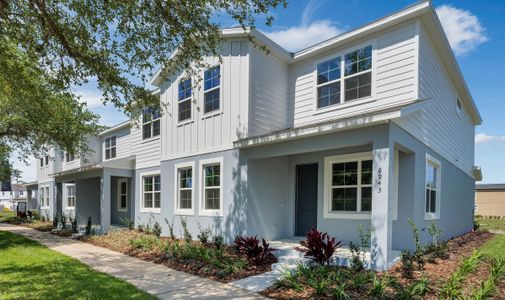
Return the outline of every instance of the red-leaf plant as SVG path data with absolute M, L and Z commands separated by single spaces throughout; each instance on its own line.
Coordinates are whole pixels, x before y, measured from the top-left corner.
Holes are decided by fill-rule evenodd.
M 307 237 L 305 241 L 300 241 L 301 247 L 294 248 L 298 251 L 305 253 L 305 257 L 309 257 L 312 261 L 317 263 L 321 265 L 329 265 L 331 258 L 334 254 L 335 250 L 341 246 L 341 241 L 336 242 L 336 238 L 332 238 L 326 233 L 320 232 L 313 227 L 310 232 L 307 233 Z
M 246 255 L 248 259 L 256 263 L 260 263 L 266 260 L 269 255 L 273 255 L 273 252 L 277 251 L 277 249 L 271 248 L 269 244 L 262 238 L 260 246 L 260 241 L 257 236 L 253 236 L 245 237 L 237 236 L 234 241 L 234 245 L 237 251 Z

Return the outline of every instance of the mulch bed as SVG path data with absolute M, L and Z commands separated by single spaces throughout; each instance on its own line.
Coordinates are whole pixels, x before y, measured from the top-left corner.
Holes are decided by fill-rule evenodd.
M 482 246 L 485 242 L 493 237 L 493 234 L 485 231 L 475 231 L 453 239 L 449 243 L 449 258 L 446 260 L 437 260 L 433 263 L 426 263 L 424 271 L 415 270 L 413 279 L 406 279 L 402 277 L 401 265 L 398 263 L 390 270 L 381 274 L 394 277 L 403 287 L 414 283 L 424 276 L 429 280 L 429 284 L 430 292 L 423 297 L 423 299 L 438 299 L 439 295 L 439 291 L 442 286 L 456 269 L 458 265 L 463 258 L 468 256 L 476 249 Z M 316 297 L 308 290 L 297 292 L 288 288 L 274 285 L 260 293 L 267 297 L 277 299 L 325 299 Z M 462 285 L 464 290 L 465 295 L 469 295 L 473 289 L 479 287 L 481 281 L 488 279 L 490 260 L 485 260 L 480 265 L 478 269 L 468 277 L 466 282 Z M 505 299 L 505 280 L 502 280 L 499 285 L 494 299 Z M 362 296 L 353 294 L 353 299 L 369 299 L 369 295 L 365 293 Z
M 86 236 L 81 238 L 81 240 L 97 246 L 106 248 L 123 253 L 130 256 L 155 263 L 164 265 L 176 270 L 211 279 L 225 283 L 255 275 L 261 274 L 271 270 L 271 264 L 277 262 L 276 258 L 272 256 L 260 265 L 249 264 L 245 269 L 228 274 L 222 274 L 212 266 L 202 261 L 181 261 L 172 259 L 168 257 L 163 250 L 157 247 L 151 250 L 134 249 L 129 243 L 129 240 L 136 239 L 150 234 L 143 233 L 136 230 L 117 230 L 104 235 L 96 236 Z M 226 246 L 224 255 L 234 260 L 244 259 L 244 256 L 238 254 L 230 247 Z M 160 237 L 161 243 L 169 243 L 172 239 L 164 237 Z M 185 243 L 180 240 L 179 243 Z M 195 240 L 194 243 L 200 243 Z

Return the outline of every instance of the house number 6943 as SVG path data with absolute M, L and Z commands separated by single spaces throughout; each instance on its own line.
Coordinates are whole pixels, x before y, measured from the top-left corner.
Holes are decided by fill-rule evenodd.
M 381 193 L 382 189 L 382 184 L 381 186 L 382 179 L 381 181 L 382 177 L 382 168 L 379 167 L 377 171 L 378 175 L 377 176 L 378 193 Z

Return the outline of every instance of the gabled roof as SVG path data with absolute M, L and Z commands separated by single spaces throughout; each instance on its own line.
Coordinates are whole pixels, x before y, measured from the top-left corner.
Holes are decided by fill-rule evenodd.
M 222 29 L 223 38 L 246 38 L 248 34 L 259 44 L 269 47 L 270 53 L 286 63 L 291 64 L 317 55 L 329 50 L 343 46 L 375 33 L 379 32 L 405 22 L 420 19 L 427 30 L 426 30 L 443 62 L 457 90 L 460 98 L 469 112 L 474 124 L 481 124 L 482 119 L 468 88 L 450 45 L 437 15 L 431 4 L 431 1 L 425 0 L 409 6 L 401 10 L 357 28 L 344 33 L 327 40 L 293 53 L 286 50 L 258 30 L 247 28 L 245 31 L 240 27 Z M 154 75 L 150 83 L 158 87 L 162 81 L 161 67 Z M 174 53 L 170 56 L 172 57 L 177 54 Z

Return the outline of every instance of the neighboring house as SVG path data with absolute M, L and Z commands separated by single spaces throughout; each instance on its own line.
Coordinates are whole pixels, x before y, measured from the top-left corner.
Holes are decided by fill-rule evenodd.
M 139 126 L 122 123 L 89 139 L 93 154 L 86 158 L 73 158 L 55 150 L 39 162 L 39 192 L 41 204 L 50 217 L 62 212 L 75 211 L 79 224 L 84 224 L 89 216 L 105 232 L 122 217 L 127 217 L 139 224 L 159 222 L 165 235 L 169 233 L 165 220 L 174 223 L 178 233 L 180 218 L 185 218 L 194 237 L 200 228 L 208 227 L 231 241 L 236 234 L 256 235 L 271 240 L 304 236 L 313 226 L 345 242 L 358 241 L 358 226 L 373 227 L 373 268 L 386 269 L 394 257 L 393 250 L 411 249 L 413 245 L 408 219 L 412 219 L 421 229 L 436 221 L 447 238 L 463 234 L 473 229 L 473 191 L 480 172 L 474 166 L 474 132 L 481 119 L 435 12 L 427 0 L 364 26 L 295 53 L 289 53 L 257 30 L 247 30 L 255 42 L 270 49 L 269 54 L 254 46 L 241 28 L 223 29 L 222 61 L 212 56 L 205 60 L 211 67 L 201 72 L 201 88 L 195 88 L 195 78 L 188 78 L 184 72 L 174 72 L 165 77 L 156 73 L 151 83 L 156 86 L 165 113 L 145 109 Z
M 20 202 L 23 203 L 27 203 L 28 193 L 23 183 L 17 183 L 15 184 L 11 184 L 11 189 L 8 191 L 0 191 L 0 211 L 5 207 L 12 211 L 15 211 Z
M 505 218 L 505 184 L 480 184 L 476 185 L 475 192 L 475 215 L 483 216 L 484 217 L 497 216 Z

